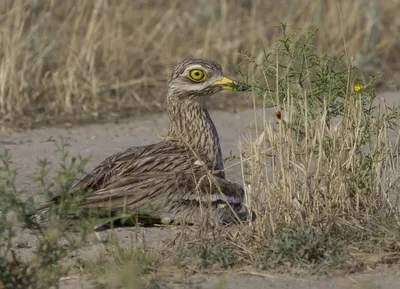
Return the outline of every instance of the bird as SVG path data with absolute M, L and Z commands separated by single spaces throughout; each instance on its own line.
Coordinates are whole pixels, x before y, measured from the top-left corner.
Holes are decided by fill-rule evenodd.
M 188 58 L 175 65 L 167 82 L 166 93 L 166 102 L 169 125 L 168 133 L 159 141 L 148 145 L 131 147 L 106 158 L 86 175 L 72 185 L 70 196 L 75 194 L 81 198 L 78 207 L 83 210 L 91 210 L 109 217 L 130 216 L 140 217 L 144 220 L 151 220 L 151 223 L 200 224 L 205 218 L 215 224 L 233 224 L 244 214 L 244 190 L 242 186 L 225 178 L 224 167 L 219 136 L 205 104 L 205 98 L 222 90 L 241 91 L 248 91 L 249 87 L 224 76 L 220 65 L 213 60 L 194 58 Z M 62 196 L 56 196 L 36 211 L 44 213 L 53 204 L 60 203 Z M 37 218 L 38 214 L 31 214 Z

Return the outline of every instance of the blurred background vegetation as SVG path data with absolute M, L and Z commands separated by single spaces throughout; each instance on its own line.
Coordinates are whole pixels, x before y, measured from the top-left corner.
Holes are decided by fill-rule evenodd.
M 313 44 L 318 52 L 326 52 L 333 56 L 347 55 L 366 74 L 383 73 L 376 85 L 380 90 L 393 90 L 400 79 L 400 0 L 303 0 L 263 1 L 259 0 L 215 1 L 168 1 L 92 0 L 80 1 L 40 0 L 2 0 L 0 7 L 0 129 L 32 128 L 43 125 L 117 120 L 127 116 L 140 116 L 146 113 L 162 111 L 157 103 L 164 104 L 165 83 L 174 64 L 186 57 L 200 57 L 214 59 L 222 65 L 226 75 L 241 78 L 236 73 L 236 66 L 241 60 L 241 51 L 263 58 L 264 51 L 269 51 L 280 36 L 279 22 L 286 23 L 288 32 L 297 29 L 301 32 L 318 27 L 319 31 Z M 218 109 L 240 109 L 252 105 L 252 101 L 242 97 L 233 98 L 228 95 L 217 95 L 210 100 L 210 107 Z

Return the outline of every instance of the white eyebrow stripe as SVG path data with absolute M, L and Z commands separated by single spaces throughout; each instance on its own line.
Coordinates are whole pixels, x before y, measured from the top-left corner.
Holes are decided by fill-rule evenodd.
M 188 67 L 187 67 L 184 72 L 185 73 L 194 69 L 199 69 L 205 72 L 206 73 L 207 71 L 205 70 L 207 69 L 200 65 L 192 65 Z

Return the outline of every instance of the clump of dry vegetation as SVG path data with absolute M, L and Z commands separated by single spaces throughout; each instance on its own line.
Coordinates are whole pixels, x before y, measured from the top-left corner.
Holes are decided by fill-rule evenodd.
M 186 57 L 203 57 L 217 60 L 227 71 L 235 69 L 235 65 L 241 58 L 237 51 L 249 50 L 254 57 L 260 57 L 279 39 L 279 28 L 275 27 L 279 21 L 287 24 L 290 29 L 309 29 L 318 27 L 321 31 L 315 39 L 316 51 L 327 51 L 332 57 L 342 53 L 344 37 L 348 55 L 354 55 L 358 65 L 366 72 L 384 72 L 383 83 L 399 81 L 399 40 L 395 37 L 400 32 L 399 5 L 397 0 L 371 1 L 302 0 L 298 1 L 256 1 L 242 0 L 233 2 L 221 1 L 175 1 L 166 3 L 157 1 L 127 1 L 90 0 L 86 1 L 7 0 L 0 3 L 0 128 L 29 128 L 44 124 L 80 123 L 86 121 L 117 120 L 123 117 L 161 110 L 155 102 L 163 103 L 165 83 L 172 65 Z M 247 102 L 219 96 L 212 99 L 213 107 L 220 108 L 242 107 Z
M 315 32 L 299 33 L 288 33 L 282 24 L 282 36 L 271 53 L 259 59 L 245 55 L 246 69 L 252 67 L 246 77 L 260 97 L 272 102 L 276 109 L 276 118 L 264 119 L 264 125 L 258 128 L 258 136 L 247 139 L 241 162 L 244 168 L 249 204 L 258 219 L 248 230 L 243 230 L 236 242 L 247 245 L 245 249 L 254 253 L 247 255 L 249 263 L 258 264 L 268 268 L 281 264 L 300 265 L 317 270 L 326 270 L 332 268 L 362 268 L 379 263 L 398 263 L 400 259 L 400 178 L 399 137 L 400 105 L 395 103 L 390 105 L 377 96 L 372 84 L 377 76 L 366 79 L 346 55 L 339 58 L 317 53 L 314 46 Z

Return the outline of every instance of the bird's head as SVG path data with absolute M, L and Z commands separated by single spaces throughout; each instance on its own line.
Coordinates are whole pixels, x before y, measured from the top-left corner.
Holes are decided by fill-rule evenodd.
M 215 61 L 200 59 L 186 59 L 177 65 L 176 65 L 168 82 L 167 91 L 168 96 L 178 97 L 181 99 L 186 99 L 194 101 L 199 101 L 204 96 L 210 95 L 222 90 L 229 90 L 246 91 L 250 89 L 246 86 L 238 83 L 228 78 L 223 76 L 221 67 Z

